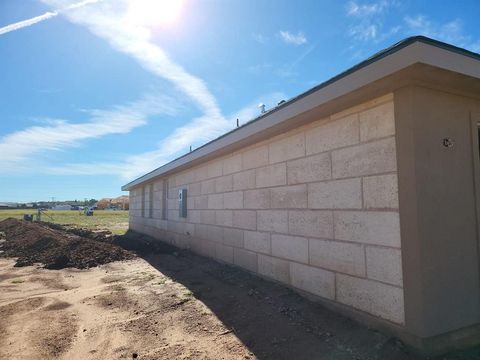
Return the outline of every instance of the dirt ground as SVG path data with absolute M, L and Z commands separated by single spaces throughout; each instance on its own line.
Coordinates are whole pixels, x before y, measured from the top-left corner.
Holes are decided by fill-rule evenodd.
M 0 359 L 278 359 L 420 359 L 411 353 L 398 341 L 364 327 L 303 298 L 282 286 L 268 282 L 237 269 L 185 252 L 176 252 L 112 263 L 85 270 L 73 269 L 49 270 L 36 266 L 14 267 L 14 259 L 0 259 Z M 480 359 L 480 348 L 465 352 L 459 352 L 439 359 Z
M 85 229 L 72 229 L 67 231 L 63 226 L 46 223 L 29 222 L 12 218 L 0 221 L 0 257 L 17 257 L 16 266 L 26 266 L 41 262 L 46 269 L 62 269 L 68 267 L 83 269 L 93 267 L 115 261 L 133 259 L 135 254 L 114 243 L 116 238 L 109 232 L 95 232 Z

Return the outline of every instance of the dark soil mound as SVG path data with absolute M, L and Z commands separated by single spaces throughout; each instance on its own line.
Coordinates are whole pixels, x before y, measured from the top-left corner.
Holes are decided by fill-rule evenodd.
M 55 230 L 59 230 L 60 231 L 65 232 L 98 241 L 107 242 L 112 242 L 113 235 L 110 231 L 106 230 L 97 230 L 93 231 L 89 229 L 83 228 L 73 225 L 68 224 L 64 225 L 47 222 L 41 222 L 41 224 Z
M 114 235 L 107 230 L 97 230 L 93 231 L 89 229 L 79 228 L 73 225 L 63 225 L 51 223 L 43 223 L 41 224 L 52 229 L 61 231 L 69 234 L 76 235 L 93 240 L 102 242 L 111 243 L 121 247 L 122 249 L 133 251 L 140 255 L 177 252 L 178 249 L 166 243 L 157 240 L 147 235 L 135 232 L 130 230 L 124 235 Z
M 7 257 L 18 257 L 16 266 L 26 266 L 41 262 L 47 269 L 59 269 L 67 267 L 73 267 L 81 269 L 96 266 L 114 261 L 132 259 L 134 254 L 110 242 L 97 240 L 75 234 L 53 227 L 48 226 L 42 223 L 34 223 L 10 218 L 0 222 L 0 231 L 6 235 L 4 241 L 0 241 L 0 256 Z

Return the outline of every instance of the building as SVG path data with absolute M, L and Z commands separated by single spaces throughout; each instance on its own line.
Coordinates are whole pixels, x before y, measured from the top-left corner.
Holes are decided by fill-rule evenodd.
M 58 205 L 54 205 L 52 209 L 55 210 L 72 210 L 72 205 L 66 204 L 56 204 Z
M 8 202 L 0 202 L 0 209 L 14 209 L 19 207 L 19 205 L 18 203 Z
M 176 245 L 245 269 L 314 297 L 325 305 L 377 328 L 394 334 L 415 347 L 432 352 L 480 341 L 479 234 L 480 177 L 479 142 L 480 105 L 480 55 L 423 37 L 406 39 L 305 93 L 278 106 L 250 122 L 124 186 L 130 193 L 130 228 Z

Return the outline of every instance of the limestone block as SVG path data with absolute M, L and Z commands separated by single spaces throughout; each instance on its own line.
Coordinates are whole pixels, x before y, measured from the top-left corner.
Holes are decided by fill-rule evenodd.
M 224 227 L 223 239 L 223 243 L 226 245 L 232 246 L 234 247 L 243 248 L 244 244 L 244 237 L 243 230 L 239 229 L 226 227 L 225 229 Z
M 269 144 L 269 163 L 271 164 L 305 156 L 305 135 L 303 132 L 297 134 L 286 137 L 275 141 Z
M 398 189 L 397 174 L 388 174 L 384 175 L 365 177 L 363 180 L 363 187 L 364 207 L 368 209 L 398 209 Z
M 257 226 L 257 221 L 256 212 L 251 210 L 234 210 L 233 213 L 233 226 L 239 228 L 251 230 L 255 230 Z
M 290 284 L 290 271 L 289 262 L 285 260 L 279 259 L 266 255 L 258 254 L 258 271 L 260 274 L 283 283 Z
M 188 185 L 188 196 L 194 196 L 201 195 L 202 193 L 202 183 L 200 182 L 195 182 L 193 183 Z
M 271 165 L 256 169 L 256 188 L 284 185 L 286 184 L 286 163 L 280 163 Z
M 225 209 L 242 209 L 243 207 L 243 191 L 234 191 L 236 192 L 232 192 L 224 193 L 223 196 L 224 199 L 223 206 Z
M 403 286 L 402 264 L 401 253 L 400 249 L 367 246 L 366 250 L 367 266 L 367 274 L 368 278 L 388 283 L 399 286 Z
M 244 170 L 256 168 L 263 166 L 268 164 L 268 145 L 263 145 L 258 147 L 247 150 L 242 153 L 242 167 Z
M 207 225 L 207 240 L 221 243 L 223 240 L 223 228 L 218 226 L 211 225 Z
M 308 155 L 322 152 L 359 143 L 359 127 L 358 114 L 354 113 L 343 118 L 334 120 L 314 128 L 306 132 L 306 154 Z
M 291 260 L 303 263 L 308 263 L 308 238 L 287 235 L 277 234 L 272 234 L 271 238 L 272 254 L 273 255 L 280 258 Z
M 351 178 L 353 179 L 338 180 L 315 183 L 308 184 L 308 207 L 311 209 L 362 209 L 362 187 L 360 178 Z
M 371 314 L 391 321 L 400 324 L 404 324 L 404 303 L 403 290 L 400 288 L 370 280 L 358 278 L 340 274 L 336 274 L 337 294 L 337 301 L 364 311 Z
M 266 232 L 248 231 L 244 231 L 244 247 L 249 250 L 266 254 L 271 254 L 271 242 L 270 233 Z
M 371 244 L 395 247 L 400 247 L 400 233 L 399 214 L 395 212 L 356 211 L 337 211 L 334 213 L 335 233 L 335 239 Z
M 314 239 L 310 239 L 309 257 L 311 265 L 343 273 L 359 276 L 365 276 L 366 272 L 365 257 L 364 249 L 362 245 L 358 244 L 326 240 Z
M 223 194 L 212 194 L 208 195 L 208 208 L 211 209 L 223 209 L 223 198 L 224 200 Z
M 329 153 L 323 153 L 325 154 L 320 154 L 287 162 L 287 166 L 288 184 L 292 184 L 313 182 L 331 179 L 331 163 Z
M 219 260 L 228 263 L 233 264 L 233 247 L 220 244 L 216 243 L 218 244 L 215 244 L 215 251 L 216 253 L 215 257 Z
M 203 195 L 199 196 L 196 196 L 194 199 L 194 208 L 197 209 L 207 209 L 208 207 L 208 195 Z
M 331 211 L 313 210 L 291 210 L 289 213 L 288 225 L 290 234 L 295 235 L 324 238 L 330 239 L 333 238 L 333 217 Z
M 243 171 L 239 173 L 235 173 L 233 176 L 233 188 L 235 191 L 240 190 L 251 189 L 255 188 L 255 169 L 244 171 Z
M 236 248 L 234 248 L 234 264 L 252 272 L 258 272 L 258 265 L 257 254 L 253 252 L 247 250 Z
M 307 208 L 307 187 L 304 183 L 300 185 L 296 185 L 271 188 L 271 208 L 292 208 L 296 209 L 301 208 Z
M 201 210 L 200 213 L 200 222 L 204 224 L 214 224 L 216 223 L 216 219 L 215 210 Z
M 232 226 L 233 224 L 233 214 L 232 210 L 218 210 L 215 212 L 216 220 L 216 225 L 223 226 Z
M 228 192 L 233 190 L 233 179 L 232 175 L 228 175 L 216 179 L 215 181 L 216 187 L 216 192 L 219 193 Z
M 244 195 L 244 207 L 247 209 L 270 209 L 270 189 L 266 188 L 264 189 L 245 190 Z
M 285 210 L 257 210 L 257 229 L 261 231 L 268 231 L 282 233 L 288 233 L 288 212 Z
M 360 124 L 360 141 L 367 141 L 395 134 L 394 107 L 393 101 L 391 101 L 380 105 L 362 112 L 359 114 Z
M 233 155 L 224 159 L 223 162 L 223 174 L 226 175 L 238 172 L 242 170 L 242 156 L 239 152 L 238 154 Z
M 201 183 L 201 193 L 202 195 L 206 194 L 210 194 L 215 193 L 215 179 L 208 179 L 210 180 L 206 180 Z
M 223 173 L 223 162 L 220 158 L 220 160 L 215 160 L 207 164 L 207 170 L 208 178 L 213 178 L 221 176 Z
M 370 175 L 396 171 L 397 169 L 395 143 L 395 139 L 393 137 L 384 139 L 338 150 L 332 151 L 332 160 L 333 178 L 353 177 L 357 176 Z
M 290 263 L 290 269 L 291 285 L 297 288 L 321 297 L 333 300 L 335 296 L 335 274 L 329 271 L 328 271 L 310 266 L 296 263 Z

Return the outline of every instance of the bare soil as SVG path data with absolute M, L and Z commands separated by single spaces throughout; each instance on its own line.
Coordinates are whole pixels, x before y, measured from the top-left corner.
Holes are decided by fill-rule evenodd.
M 108 241 L 112 237 L 102 232 L 97 233 L 89 232 L 90 237 L 68 232 L 58 226 L 50 225 L 46 223 L 33 223 L 11 218 L 0 221 L 0 257 L 17 257 L 16 266 L 26 266 L 40 263 L 49 269 L 59 269 L 70 267 L 82 269 L 96 266 L 114 261 L 130 259 L 134 258 L 134 254 Z
M 160 245 L 158 254 L 144 254 L 142 258 L 114 262 L 87 269 L 66 268 L 59 270 L 49 270 L 39 266 L 15 267 L 15 259 L 0 257 L 0 359 L 264 359 L 387 359 L 398 360 L 423 358 L 411 352 L 398 340 L 367 328 L 302 297 L 283 286 L 269 282 L 238 269 L 184 251 Z M 480 348 L 445 355 L 437 359 L 480 359 Z M 147 237 L 138 236 L 137 252 L 141 253 L 152 245 Z M 122 242 L 131 248 L 135 234 L 131 233 L 112 242 Z

